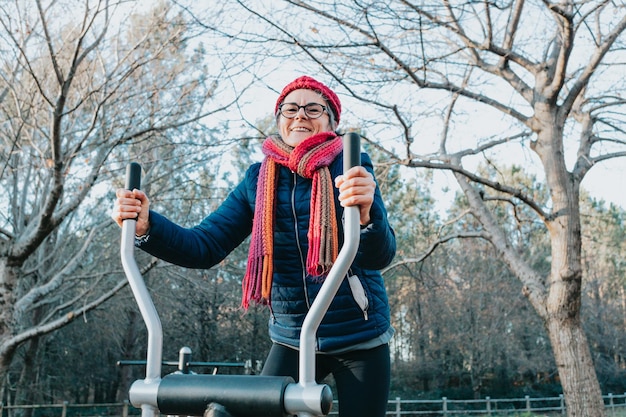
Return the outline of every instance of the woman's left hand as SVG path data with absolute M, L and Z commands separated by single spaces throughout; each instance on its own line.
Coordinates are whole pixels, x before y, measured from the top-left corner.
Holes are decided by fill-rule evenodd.
M 335 178 L 335 186 L 340 190 L 339 199 L 342 206 L 346 207 L 358 205 L 360 212 L 360 224 L 364 226 L 370 223 L 370 209 L 373 203 L 376 184 L 372 175 L 363 166 L 357 166 L 351 168 L 342 175 Z

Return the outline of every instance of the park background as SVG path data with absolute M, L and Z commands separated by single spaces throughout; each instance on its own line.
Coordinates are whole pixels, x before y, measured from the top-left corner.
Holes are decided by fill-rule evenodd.
M 181 1 L 1 1 L 0 5 L 0 358 L 3 404 L 116 402 L 125 400 L 130 382 L 142 376 L 142 368 L 117 367 L 117 360 L 144 358 L 145 332 L 119 262 L 119 228 L 108 218 L 116 188 L 122 186 L 126 163 L 140 161 L 153 208 L 189 227 L 212 211 L 259 156 L 262 139 L 274 132 L 272 110 L 281 87 L 299 75 L 309 74 L 333 87 L 344 106 L 340 130 L 358 130 L 376 165 L 378 178 L 398 240 L 398 252 L 393 264 L 384 271 L 394 324 L 392 397 L 425 398 L 543 397 L 564 394 L 571 415 L 602 416 L 600 393 L 625 393 L 626 316 L 624 218 L 625 94 L 624 82 L 626 7 L 622 2 L 414 2 L 404 1 L 364 2 L 236 1 L 204 5 Z M 244 314 L 239 305 L 248 246 L 244 245 L 211 270 L 185 270 L 137 254 L 163 323 L 165 359 L 175 360 L 182 345 L 191 347 L 196 361 L 249 362 L 254 370 L 270 347 L 266 332 L 267 310 L 257 307 Z

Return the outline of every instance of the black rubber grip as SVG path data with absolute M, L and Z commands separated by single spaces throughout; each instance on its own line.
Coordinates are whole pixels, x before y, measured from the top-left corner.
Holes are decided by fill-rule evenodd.
M 132 162 L 127 166 L 126 173 L 126 179 L 125 188 L 128 190 L 141 189 L 141 167 L 137 162 Z
M 355 166 L 361 165 L 361 160 L 360 137 L 357 133 L 351 132 L 343 135 L 343 148 L 344 172 Z
M 256 375 L 199 375 L 169 374 L 162 379 L 159 385 L 157 396 L 158 408 L 161 414 L 172 415 L 183 415 L 201 416 L 209 404 L 214 403 L 221 404 L 231 415 L 239 417 L 256 417 L 281 416 L 285 414 L 283 404 L 284 394 L 287 384 L 295 382 L 289 377 L 262 376 Z

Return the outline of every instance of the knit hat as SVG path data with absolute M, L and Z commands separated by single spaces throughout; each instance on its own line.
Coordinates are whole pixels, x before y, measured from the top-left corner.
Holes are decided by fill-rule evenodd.
M 277 114 L 280 105 L 288 94 L 294 90 L 303 89 L 307 89 L 315 91 L 323 95 L 332 111 L 336 123 L 339 123 L 341 111 L 341 104 L 337 95 L 328 87 L 322 83 L 308 76 L 301 76 L 284 87 L 276 102 L 274 114 Z

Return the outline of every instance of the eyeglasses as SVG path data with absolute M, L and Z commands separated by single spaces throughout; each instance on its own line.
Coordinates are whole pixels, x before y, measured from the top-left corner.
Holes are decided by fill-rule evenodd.
M 298 104 L 294 103 L 284 103 L 279 106 L 279 111 L 282 116 L 286 118 L 291 119 L 295 118 L 299 112 L 300 108 L 304 109 L 304 111 L 306 116 L 312 119 L 316 119 L 322 116 L 325 111 L 327 111 L 327 107 L 318 103 L 309 103 L 303 106 L 299 106 Z

